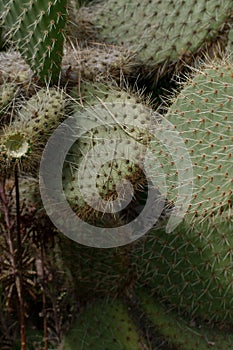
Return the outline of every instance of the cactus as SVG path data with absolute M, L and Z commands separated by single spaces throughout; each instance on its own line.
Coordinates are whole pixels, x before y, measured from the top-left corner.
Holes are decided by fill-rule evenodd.
M 192 202 L 188 211 L 188 215 L 196 221 L 200 219 L 201 221 L 215 213 L 220 213 L 224 210 L 230 210 L 232 195 L 232 163 L 231 159 L 232 155 L 232 120 L 231 115 L 232 111 L 233 81 L 232 77 L 233 69 L 231 63 L 220 62 L 206 67 L 197 73 L 195 77 L 189 81 L 186 86 L 171 107 L 166 117 L 170 121 L 174 124 L 174 128 L 179 131 L 189 151 L 194 173 L 193 196 Z
M 128 207 L 119 213 L 115 210 L 111 213 L 106 210 L 116 196 L 117 187 L 126 179 L 134 186 L 134 198 L 146 181 L 143 171 L 139 166 L 143 161 L 143 156 L 150 138 L 149 130 L 153 122 L 155 127 L 159 117 L 149 107 L 149 101 L 144 103 L 139 96 L 120 89 L 113 85 L 98 83 L 92 84 L 82 82 L 81 87 L 81 94 L 73 93 L 74 98 L 81 98 L 82 104 L 74 104 L 74 113 L 76 128 L 93 125 L 93 129 L 83 134 L 73 145 L 70 150 L 63 167 L 63 187 L 66 197 L 76 214 L 82 219 L 92 224 L 103 227 L 118 227 L 120 235 L 120 226 L 126 222 L 122 217 L 124 211 L 128 211 Z M 95 294 L 116 296 L 131 288 L 135 281 L 136 277 L 131 266 L 129 254 L 130 249 L 126 247 L 114 249 L 95 249 L 78 245 L 67 239 L 61 239 L 61 246 L 63 265 L 69 268 L 74 279 L 78 295 L 81 297 Z M 79 173 L 85 155 L 93 149 L 97 153 L 88 165 L 84 163 L 87 168 L 88 174 L 82 177 Z M 84 194 L 89 193 L 90 189 L 89 185 L 93 186 L 91 179 L 94 179 L 94 195 L 93 206 L 89 205 L 81 192 L 80 187 L 84 188 Z M 123 142 L 123 154 L 118 152 L 117 147 L 122 151 L 119 145 L 112 147 L 112 141 Z M 100 196 L 107 201 L 99 204 L 95 197 L 99 190 Z M 123 201 L 127 192 L 124 188 L 119 199 Z M 106 160 L 106 156 L 114 156 L 114 160 Z M 133 146 L 137 140 L 137 147 L 132 150 L 131 141 Z M 99 158 L 101 165 L 100 169 L 97 169 Z M 93 265 L 93 256 L 96 261 Z M 72 132 L 76 134 L 75 127 Z M 117 151 L 114 155 L 112 150 Z M 62 221 L 64 216 L 60 215 Z M 102 154 L 103 161 L 100 159 Z M 100 125 L 103 120 L 104 124 Z
M 68 14 L 66 32 L 67 37 L 74 43 L 76 43 L 78 38 L 78 43 L 82 46 L 86 47 L 86 42 L 93 42 L 95 37 L 96 32 L 91 23 L 91 11 L 89 11 L 89 7 L 85 7 L 86 3 L 79 7 L 76 0 L 68 0 Z
M 231 58 L 232 61 L 233 57 L 232 59 L 233 53 L 233 27 L 231 27 L 231 28 L 228 35 L 228 42 L 227 46 L 228 52 Z
M 192 55 L 196 54 L 211 43 L 215 41 L 217 37 L 218 30 L 223 27 L 224 23 L 230 21 L 230 17 L 233 10 L 232 0 L 228 0 L 223 3 L 219 3 L 219 1 L 205 0 L 201 1 L 193 0 L 180 0 L 175 2 L 171 0 L 162 1 L 158 0 L 150 0 L 142 2 L 137 0 L 127 2 L 123 1 L 108 0 L 81 10 L 77 14 L 73 13 L 72 23 L 75 23 L 77 17 L 77 24 L 82 23 L 73 36 L 77 35 L 79 40 L 85 39 L 84 33 L 86 29 L 86 41 L 90 35 L 92 41 L 101 40 L 109 43 L 120 44 L 135 51 L 145 67 L 149 65 L 149 74 L 156 70 L 157 77 L 161 76 L 174 66 L 176 62 L 186 61 L 190 62 Z
M 2 177 L 11 175 L 16 166 L 28 174 L 37 171 L 43 149 L 51 133 L 63 119 L 66 111 L 64 93 L 57 87 L 42 89 L 34 84 L 39 78 L 46 83 L 54 82 L 69 83 L 67 92 L 77 83 L 78 88 L 72 89 L 73 113 L 77 129 L 82 128 L 87 132 L 73 144 L 64 164 L 63 173 L 64 193 L 75 212 L 83 219 L 98 226 L 119 229 L 137 214 L 147 196 L 143 191 L 148 185 L 143 166 L 144 156 L 148 148 L 161 163 L 167 183 L 167 204 L 172 208 L 170 220 L 179 208 L 176 202 L 179 195 L 179 170 L 164 146 L 153 137 L 154 129 L 162 120 L 141 97 L 115 87 L 114 79 L 121 83 L 125 76 L 130 82 L 143 73 L 140 78 L 146 79 L 148 74 L 157 79 L 173 69 L 183 67 L 183 62 L 193 62 L 195 56 L 203 57 L 202 52 L 214 51 L 219 44 L 223 49 L 228 34 L 227 51 L 232 55 L 232 28 L 227 32 L 231 25 L 233 9 L 232 1 L 196 0 L 147 0 L 143 3 L 137 0 L 127 2 L 108 0 L 79 9 L 75 0 L 69 0 L 69 26 L 65 28 L 67 17 L 66 0 L 41 1 L 37 0 L 3 0 L 0 4 L 0 30 L 5 50 L 12 43 L 11 51 L 0 52 L 0 170 Z M 232 235 L 233 229 L 232 204 L 232 130 L 233 72 L 232 63 L 223 61 L 194 69 L 194 77 L 186 82 L 181 92 L 173 100 L 166 117 L 183 139 L 191 159 L 194 176 L 190 184 L 193 196 L 182 223 L 172 232 L 165 232 L 164 227 L 154 228 L 138 245 L 112 249 L 97 249 L 81 246 L 62 236 L 51 254 L 54 258 L 54 267 L 65 272 L 72 285 L 72 292 L 84 309 L 80 314 L 76 323 L 60 347 L 64 350 L 83 349 L 147 349 L 151 348 L 135 324 L 142 325 L 136 315 L 131 319 L 133 312 L 117 297 L 131 297 L 136 283 L 147 286 L 153 297 L 137 292 L 137 300 L 142 313 L 169 348 L 182 350 L 207 349 L 213 345 L 217 349 L 231 349 L 232 337 L 226 328 L 222 333 L 217 327 L 210 327 L 211 321 L 219 321 L 223 324 L 232 323 L 233 288 L 232 277 Z M 31 231 L 41 232 L 48 226 L 37 194 L 32 194 L 28 182 L 23 180 L 20 184 L 20 215 L 27 215 L 27 209 L 33 210 L 35 223 L 30 225 Z M 123 179 L 128 180 L 134 187 L 134 202 L 121 214 L 108 212 L 113 199 L 125 199 L 128 195 Z M 95 156 L 94 162 L 87 163 L 90 169 L 82 175 L 82 190 L 77 187 L 80 169 L 85 171 L 84 162 L 88 153 Z M 104 301 L 91 304 L 85 310 L 83 305 L 90 302 L 97 296 L 115 299 L 110 304 Z M 115 158 L 115 142 L 116 138 L 122 145 L 125 153 Z M 168 311 L 169 307 L 185 311 L 183 319 L 180 314 Z M 155 302 L 156 297 L 166 301 L 166 309 Z M 64 28 L 69 37 L 63 52 Z M 0 222 L 7 219 L 0 205 Z M 95 162 L 101 158 L 105 161 L 98 169 Z M 91 204 L 85 201 L 83 193 L 90 195 Z M 113 155 L 114 159 L 106 160 L 106 153 Z M 22 350 L 26 348 L 25 340 L 21 339 Z M 52 304 L 57 312 L 55 296 Z M 157 177 L 152 166 L 151 176 Z M 48 335 L 45 330 L 45 348 Z M 163 189 L 158 186 L 159 197 Z M 60 321 L 56 315 L 56 328 Z M 18 238 L 21 233 L 18 221 Z M 85 83 L 82 78 L 95 83 Z M 3 198 L 3 210 L 7 204 Z M 43 298 L 49 290 L 45 288 Z M 40 209 L 34 212 L 34 205 Z
M 63 183 L 64 191 L 69 202 L 79 216 L 83 218 L 93 218 L 96 214 L 92 207 L 104 212 L 108 205 L 111 205 L 111 200 L 115 199 L 117 187 L 122 183 L 123 179 L 129 180 L 136 189 L 146 182 L 142 167 L 143 155 L 146 150 L 146 146 L 150 139 L 149 127 L 158 120 L 156 115 L 147 107 L 141 103 L 139 99 L 126 92 L 112 88 L 103 84 L 96 85 L 86 84 L 82 84 L 81 96 L 84 106 L 94 106 L 94 111 L 86 109 L 80 112 L 80 106 L 74 115 L 77 120 L 77 124 L 76 128 L 85 128 L 92 123 L 95 129 L 85 134 L 72 146 L 64 164 L 63 173 Z M 93 151 L 93 159 L 86 167 L 87 172 L 85 178 L 81 177 L 82 183 L 77 186 L 81 162 L 89 151 Z M 87 205 L 81 193 L 87 194 L 91 191 L 95 191 L 91 196 L 92 206 Z M 96 195 L 96 187 L 100 195 L 106 201 L 103 208 L 103 202 L 100 201 Z M 112 146 L 113 140 L 117 140 L 116 149 Z M 132 147 L 137 141 L 137 148 L 132 151 Z M 106 155 L 115 157 L 106 161 Z M 96 178 L 94 188 L 92 183 L 93 177 Z M 123 200 L 125 195 L 124 190 L 121 194 Z M 102 157 L 105 164 L 101 164 Z M 82 193 L 80 190 L 80 185 L 82 186 Z
M 17 85 L 12 83 L 6 83 L 2 85 L 0 85 L 0 125 L 2 124 L 3 114 L 5 114 L 6 107 L 7 107 L 14 98 L 17 90 Z
M 42 89 L 28 100 L 25 105 L 18 109 L 16 118 L 10 125 L 3 128 L 0 143 L 0 147 L 1 171 L 11 171 L 13 167 L 18 166 L 25 171 L 34 171 L 36 166 L 38 166 L 43 148 L 52 130 L 57 126 L 64 116 L 64 107 L 65 105 L 63 96 L 61 92 L 54 88 L 49 89 Z
M 79 316 L 76 322 L 65 338 L 59 350 L 70 350 L 81 349 L 86 350 L 90 349 L 101 350 L 105 349 L 118 350 L 147 350 L 148 348 L 145 341 L 140 334 L 137 328 L 128 314 L 126 306 L 119 299 L 111 302 L 99 301 L 85 309 Z
M 96 45 L 98 44 L 85 48 L 75 47 L 75 44 L 71 47 L 65 47 L 62 65 L 62 77 L 65 81 L 69 80 L 73 82 L 78 82 L 81 78 L 90 81 L 105 81 L 115 79 L 119 81 L 124 77 L 131 76 L 129 77 L 137 76 L 138 72 L 138 63 L 133 53 L 120 47 L 111 45 Z
M 2 109 L 9 103 L 10 103 L 14 96 L 17 86 L 17 85 L 9 83 L 7 83 L 3 85 L 0 85 L 0 111 L 2 114 Z
M 91 47 L 81 48 L 74 45 L 70 46 L 67 44 L 64 48 L 64 54 L 61 67 L 61 83 L 66 84 L 67 82 L 74 83 L 78 83 L 83 79 L 91 81 L 121 80 L 125 77 L 136 77 L 138 73 L 138 67 L 139 65 L 134 55 L 128 50 L 124 50 L 123 48 L 111 45 L 92 45 Z M 19 53 L 13 50 L 5 52 L 0 52 L 0 82 L 2 85 L 5 81 L 25 84 L 26 89 L 28 83 L 36 78 L 29 66 Z
M 229 329 L 221 329 L 221 327 L 213 326 L 209 324 L 199 323 L 198 320 L 191 319 L 187 319 L 167 308 L 161 303 L 155 300 L 144 291 L 140 291 L 136 293 L 138 306 L 149 321 L 147 327 L 148 332 L 150 333 L 150 329 L 153 330 L 160 335 L 160 337 L 166 341 L 166 348 L 173 348 L 181 350 L 207 350 L 212 347 L 217 350 L 226 350 L 231 348 L 233 339 L 232 340 L 232 335 Z
M 26 59 L 33 71 L 35 71 L 41 79 L 48 82 L 57 80 L 59 75 L 62 58 L 62 52 L 64 37 L 63 30 L 66 23 L 66 0 L 61 0 L 45 2 L 37 1 L 13 1 L 3 0 L 1 17 L 1 21 L 4 26 L 8 40 L 12 40 L 16 47 Z
M 142 279 L 147 284 L 175 307 L 189 312 L 194 316 L 200 316 L 208 320 L 232 321 L 233 290 L 232 283 L 232 233 L 233 227 L 232 204 L 232 177 L 233 173 L 232 158 L 233 151 L 232 134 L 233 81 L 232 76 L 232 65 L 225 62 L 208 65 L 203 70 L 197 71 L 193 78 L 189 80 L 168 111 L 166 118 L 172 122 L 175 130 L 179 132 L 185 141 L 193 166 L 193 193 L 192 198 L 182 223 L 172 232 L 168 233 L 163 230 L 153 230 L 148 236 L 147 241 L 140 246 L 137 256 L 143 252 L 143 256 L 138 266 L 142 273 Z M 171 163 L 166 164 L 166 153 L 159 148 L 164 170 L 167 174 L 167 184 L 174 184 L 177 168 Z M 168 191 L 168 200 L 175 201 L 176 191 L 171 187 Z
M 205 323 L 201 323 L 192 319 L 186 319 L 173 311 L 169 310 L 161 303 L 150 297 L 146 291 L 137 291 L 136 298 L 134 294 L 126 303 L 119 299 L 112 301 L 99 299 L 81 311 L 71 329 L 65 336 L 58 350 L 73 350 L 81 348 L 84 350 L 93 349 L 122 349 L 126 350 L 137 349 L 168 349 L 191 350 L 199 349 L 202 350 L 207 350 L 212 346 L 217 350 L 224 350 L 231 349 L 233 338 L 229 328 L 223 329 L 219 326 L 215 326 Z M 88 337 L 84 336 L 88 333 Z
M 96 297 L 105 297 L 114 298 L 118 296 L 121 296 L 132 288 L 135 283 L 137 277 L 135 273 L 134 268 L 131 264 L 131 260 L 130 247 L 121 247 L 108 249 L 87 247 L 74 242 L 67 238 L 60 236 L 57 246 L 57 256 L 59 259 L 55 257 L 56 265 L 60 267 L 60 270 L 64 271 L 71 276 L 72 283 L 75 291 L 75 295 L 78 300 L 83 300 L 92 299 Z
M 24 83 L 30 81 L 33 75 L 33 73 L 28 65 L 18 52 L 12 51 L 8 51 L 6 52 L 0 52 L 0 82 L 2 85 L 5 81 L 19 83 Z

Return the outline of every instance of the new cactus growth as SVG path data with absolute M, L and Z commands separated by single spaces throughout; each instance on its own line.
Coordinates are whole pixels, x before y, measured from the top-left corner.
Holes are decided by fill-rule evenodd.
M 85 32 L 85 26 L 87 32 L 86 39 L 87 41 L 93 30 L 93 36 L 91 40 L 102 40 L 109 43 L 120 44 L 135 51 L 143 63 L 144 67 L 149 65 L 149 70 L 151 75 L 153 70 L 157 71 L 157 77 L 162 75 L 178 61 L 185 60 L 189 61 L 192 56 L 200 51 L 205 45 L 215 41 L 218 31 L 225 22 L 229 21 L 233 8 L 231 0 L 223 2 L 208 0 L 199 1 L 195 0 L 181 0 L 177 1 L 169 0 L 164 1 L 156 0 L 149 0 L 142 2 L 138 0 L 130 1 L 121 1 L 110 0 L 94 5 L 90 5 L 87 10 L 81 9 L 78 14 L 72 16 L 72 24 L 77 19 L 77 24 L 83 21 L 81 28 Z M 80 40 L 85 37 L 80 29 L 76 34 Z
M 18 49 L 34 71 L 38 74 L 41 79 L 48 82 L 57 80 L 60 70 L 62 58 L 62 52 L 64 37 L 63 31 L 66 23 L 66 0 L 61 0 L 44 2 L 38 1 L 13 1 L 3 0 L 1 18 L 2 23 L 4 26 L 8 40 L 12 40 L 17 49 Z
M 64 116 L 64 111 L 65 103 L 62 92 L 54 88 L 49 89 L 42 89 L 28 100 L 22 107 L 17 110 L 15 120 L 9 125 L 4 127 L 1 132 L 0 151 L 1 167 L 2 171 L 7 171 L 17 165 L 25 171 L 35 170 L 35 166 L 38 166 L 42 151 L 52 130 L 57 126 Z
M 232 133 L 233 84 L 232 65 L 223 62 L 211 65 L 202 70 L 196 72 L 195 76 L 187 82 L 185 86 L 168 111 L 166 118 L 174 124 L 174 130 L 178 131 L 184 140 L 192 162 L 193 170 L 193 189 L 191 185 L 192 198 L 182 223 L 172 232 L 168 233 L 163 230 L 153 231 L 149 234 L 148 240 L 143 249 L 142 263 L 145 267 L 142 278 L 158 293 L 176 307 L 207 319 L 232 321 L 233 290 L 232 283 L 232 234 L 233 230 L 232 199 L 233 164 L 232 159 L 233 150 Z M 172 183 L 169 178 L 174 179 L 177 170 L 172 163 L 166 164 L 166 153 L 158 150 L 163 158 L 163 168 L 167 175 L 168 184 Z M 168 200 L 175 200 L 175 191 L 171 186 L 168 192 Z

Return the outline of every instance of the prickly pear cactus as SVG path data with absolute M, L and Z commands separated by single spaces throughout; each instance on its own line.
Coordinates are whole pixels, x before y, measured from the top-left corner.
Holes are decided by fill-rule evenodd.
M 62 65 L 62 77 L 65 81 L 68 80 L 72 82 L 77 82 L 83 79 L 91 81 L 105 81 L 115 79 L 119 81 L 123 77 L 136 77 L 138 73 L 138 67 L 139 65 L 133 53 L 128 50 L 118 46 L 102 44 L 102 45 L 98 44 L 85 48 L 75 47 L 74 45 L 71 47 L 65 47 Z
M 115 80 L 119 81 L 124 77 L 136 78 L 138 74 L 139 64 L 134 54 L 128 50 L 118 46 L 101 44 L 83 48 L 73 45 L 71 46 L 67 44 L 64 48 L 64 53 L 61 65 L 61 83 L 65 84 L 68 82 L 72 84 L 80 84 L 83 79 L 90 81 L 108 81 Z M 30 67 L 18 52 L 12 50 L 4 52 L 0 52 L 0 83 L 9 82 L 13 82 L 26 85 L 31 81 L 37 79 Z
M 28 82 L 32 77 L 33 73 L 28 65 L 18 52 L 14 51 L 7 51 L 5 52 L 0 52 L 0 83 L 2 84 L 7 81 L 9 82 L 22 83 Z
M 95 85 L 87 84 L 83 84 L 81 94 L 82 102 L 87 106 L 91 106 L 92 109 L 84 108 L 83 113 L 77 104 L 77 110 L 74 116 L 77 120 L 77 129 L 84 128 L 87 132 L 72 146 L 64 164 L 63 173 L 63 185 L 66 196 L 72 206 L 80 217 L 89 219 L 97 214 L 93 209 L 102 211 L 102 215 L 111 204 L 112 200 L 116 199 L 116 192 L 119 192 L 122 201 L 127 195 L 126 187 L 120 185 L 124 180 L 128 180 L 135 188 L 139 188 L 145 181 L 142 169 L 143 156 L 151 136 L 149 129 L 153 123 L 156 125 L 157 117 L 149 108 L 140 102 L 140 98 L 133 97 L 128 93 L 103 84 Z M 91 206 L 86 204 L 86 199 L 92 202 Z M 91 197 L 83 198 L 83 192 Z M 94 130 L 87 131 L 91 124 Z M 104 201 L 100 200 L 99 195 L 104 199 Z M 96 192 L 96 188 L 99 193 L 97 196 Z M 106 160 L 106 154 L 109 159 Z
M 83 20 L 82 29 L 78 28 L 76 36 L 85 37 L 81 31 L 87 32 L 86 39 L 91 35 L 91 29 L 96 40 L 102 40 L 110 43 L 121 44 L 137 53 L 143 64 L 150 66 L 150 75 L 154 69 L 159 69 L 156 74 L 159 76 L 167 72 L 168 68 L 178 61 L 184 60 L 188 60 L 208 44 L 215 41 L 218 32 L 223 26 L 225 22 L 229 21 L 233 8 L 232 1 L 228 0 L 223 2 L 208 0 L 199 1 L 195 0 L 181 0 L 177 1 L 169 0 L 164 1 L 156 0 L 141 1 L 137 0 L 131 1 L 122 1 L 108 0 L 81 10 L 77 15 L 73 13 L 72 23 L 75 23 L 77 17 L 77 24 Z
M 233 94 L 233 68 L 231 63 L 227 63 L 221 62 L 208 66 L 203 70 L 199 71 L 194 78 L 189 81 L 170 109 L 167 115 L 168 120 L 174 125 L 174 129 L 179 131 L 189 152 L 193 167 L 194 176 L 193 189 L 193 197 L 188 210 L 188 217 L 196 222 L 205 220 L 215 214 L 220 214 L 224 211 L 231 211 L 233 166 L 232 159 L 233 144 L 232 143 L 232 131 L 233 123 L 232 116 Z
M 12 83 L 6 83 L 2 85 L 0 85 L 0 126 L 2 121 L 1 119 L 5 109 L 14 98 L 15 95 L 17 90 L 17 85 Z
M 229 32 L 228 37 L 228 46 L 227 44 L 228 53 L 230 56 L 231 60 L 233 60 L 233 27 L 232 27 Z
M 219 350 L 226 350 L 231 348 L 233 339 L 230 329 L 222 329 L 216 325 L 213 325 L 196 320 L 186 318 L 167 308 L 160 302 L 149 296 L 146 291 L 141 291 L 135 295 L 137 295 L 137 304 L 142 311 L 141 311 L 150 322 L 146 326 L 149 334 L 151 329 L 156 331 L 157 339 L 161 338 L 167 349 L 192 350 L 207 350 L 212 347 Z
M 60 241 L 57 245 L 58 254 L 54 258 L 61 270 L 68 271 L 71 276 L 71 279 L 74 286 L 75 294 L 78 300 L 87 300 L 87 298 L 92 299 L 97 297 L 105 297 L 114 298 L 118 296 L 121 296 L 132 288 L 137 278 L 135 270 L 131 263 L 131 251 L 130 247 L 126 247 L 110 248 L 112 249 L 86 247 L 77 243 L 75 243 L 69 239 L 64 237 L 60 237 Z
M 232 153 L 233 155 L 232 131 L 233 121 L 232 117 L 233 99 L 233 72 L 232 63 L 223 63 L 210 65 L 197 72 L 194 77 L 190 79 L 170 108 L 166 117 L 174 126 L 174 130 L 178 131 L 184 140 L 192 162 L 193 170 L 193 182 L 190 186 L 192 197 L 182 223 L 172 232 L 165 232 L 165 230 L 154 230 L 149 234 L 145 244 L 138 251 L 143 250 L 143 258 L 140 263 L 145 268 L 142 273 L 142 279 L 157 293 L 170 302 L 173 306 L 210 320 L 232 321 L 233 317 L 232 308 L 233 302 L 232 269 L 232 235 L 233 229 L 232 192 L 233 170 Z M 167 183 L 174 183 L 174 181 L 169 182 L 177 172 L 174 164 L 170 163 L 166 166 L 166 153 L 162 153 L 164 164 L 163 170 L 167 172 Z M 171 187 L 168 191 L 168 199 L 173 200 L 174 191 Z
M 21 106 L 16 112 L 15 120 L 1 130 L 0 148 L 1 170 L 4 171 L 10 171 L 13 167 L 18 166 L 25 171 L 33 171 L 40 160 L 41 154 L 51 132 L 60 122 L 64 116 L 65 101 L 62 92 L 53 87 L 49 89 L 41 89 Z
M 128 313 L 126 305 L 118 300 L 108 303 L 105 301 L 101 301 L 91 305 L 82 312 L 61 346 L 60 350 L 70 350 L 81 349 L 86 350 L 90 349 L 101 350 L 105 349 L 118 350 L 145 350 L 149 349 L 145 341 L 134 323 Z
M 21 1 L 7 0 L 3 0 L 1 15 L 1 22 L 5 29 L 6 35 L 13 43 L 27 61 L 34 72 L 35 71 L 41 79 L 48 82 L 57 80 L 60 70 L 62 58 L 62 52 L 64 37 L 63 31 L 66 23 L 66 7 L 67 1 L 65 0 L 50 1 L 46 2 L 25 0 Z

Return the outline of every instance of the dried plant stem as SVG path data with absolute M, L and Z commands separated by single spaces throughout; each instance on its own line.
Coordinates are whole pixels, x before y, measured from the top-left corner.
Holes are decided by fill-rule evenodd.
M 22 269 L 22 244 L 21 239 L 20 218 L 20 200 L 19 191 L 18 170 L 16 166 L 15 171 L 15 181 L 16 203 L 16 219 L 17 241 L 17 272 L 15 276 L 15 279 L 18 297 L 19 301 L 20 317 L 20 323 L 21 345 L 21 350 L 27 350 L 26 332 L 25 321 L 25 312 L 24 305 L 23 290 Z
M 44 350 L 48 350 L 48 332 L 47 321 L 46 302 L 46 295 L 45 286 L 46 282 L 45 277 L 44 262 L 44 258 L 45 254 L 44 250 L 43 239 L 41 242 L 41 258 L 42 276 L 42 281 L 41 286 L 42 294 L 43 312 L 43 322 L 44 340 Z
M 26 332 L 25 325 L 25 314 L 23 293 L 22 272 L 22 248 L 20 232 L 20 216 L 19 195 L 18 178 L 18 174 L 16 170 L 15 175 L 16 203 L 16 209 L 17 217 L 16 219 L 17 223 L 16 227 L 17 231 L 17 250 L 15 250 L 14 245 L 14 240 L 13 233 L 15 225 L 15 222 L 12 220 L 10 212 L 10 205 L 6 191 L 6 178 L 4 177 L 0 179 L 0 192 L 1 210 L 4 216 L 5 222 L 5 232 L 4 232 L 9 251 L 9 257 L 15 280 L 15 285 L 18 297 L 19 304 L 20 320 L 21 347 L 21 350 L 27 350 Z

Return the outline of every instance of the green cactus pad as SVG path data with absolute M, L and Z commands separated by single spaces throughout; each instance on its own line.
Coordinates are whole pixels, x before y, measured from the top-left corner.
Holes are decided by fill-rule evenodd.
M 233 316 L 232 309 L 233 303 L 232 272 L 232 240 L 227 233 L 232 233 L 233 225 L 232 220 L 224 221 L 214 219 L 211 226 L 210 222 L 198 230 L 198 227 L 191 227 L 187 224 L 181 224 L 173 233 L 167 233 L 162 230 L 155 230 L 148 234 L 146 242 L 140 245 L 136 254 L 138 266 L 138 274 L 142 274 L 141 279 L 144 284 L 148 285 L 152 292 L 171 304 L 173 308 L 185 311 L 194 317 L 200 317 L 207 320 L 232 322 Z M 142 259 L 138 258 L 143 254 Z
M 35 165 L 38 165 L 41 155 L 44 146 L 53 129 L 57 126 L 64 116 L 64 108 L 65 104 L 62 92 L 54 88 L 49 89 L 42 89 L 36 94 L 31 97 L 17 112 L 16 119 L 8 126 L 3 129 L 0 144 L 0 149 L 1 169 L 9 170 L 16 165 L 19 165 L 24 170 L 34 170 Z
M 176 307 L 191 313 L 195 316 L 201 316 L 206 319 L 232 321 L 233 292 L 232 279 L 232 234 L 233 230 L 232 193 L 233 166 L 232 157 L 233 151 L 232 132 L 233 84 L 232 65 L 223 62 L 206 67 L 201 71 L 197 71 L 194 77 L 190 79 L 169 110 L 166 117 L 173 125 L 174 130 L 184 139 L 193 167 L 193 184 L 190 184 L 190 202 L 182 223 L 172 232 L 165 232 L 165 230 L 154 230 L 148 236 L 148 241 L 139 250 L 138 254 L 143 253 L 142 265 L 145 269 L 142 277 L 146 284 L 152 286 L 153 290 L 158 293 Z M 176 169 L 173 163 L 166 163 L 165 153 L 158 149 L 163 160 L 163 169 L 167 173 L 168 195 L 169 200 L 175 202 L 176 198 L 176 187 L 180 186 L 174 175 L 180 169 Z M 172 182 L 175 178 L 176 183 Z
M 63 175 L 63 187 L 68 200 L 77 213 L 83 217 L 90 217 L 96 214 L 92 206 L 87 207 L 78 185 L 78 176 L 82 181 L 81 185 L 82 193 L 92 195 L 91 200 L 97 210 L 102 210 L 104 213 L 107 205 L 111 205 L 111 200 L 116 198 L 116 194 L 117 186 L 122 184 L 123 179 L 129 180 L 135 188 L 139 188 L 145 181 L 142 164 L 147 145 L 151 136 L 148 130 L 151 125 L 152 119 L 156 126 L 156 117 L 150 109 L 139 101 L 140 99 L 126 92 L 101 84 L 92 85 L 90 84 L 82 84 L 82 92 L 81 90 L 82 101 L 86 107 L 83 111 L 78 106 L 75 116 L 77 119 L 77 128 L 85 128 L 94 123 L 97 127 L 85 134 L 72 146 L 64 164 Z M 86 164 L 83 170 L 87 171 L 85 177 L 81 176 L 79 172 L 81 163 L 84 159 L 87 163 L 89 158 L 84 158 L 89 151 L 93 153 L 93 160 Z M 105 201 L 106 207 L 97 206 L 99 202 L 96 196 L 96 190 Z M 95 188 L 92 187 L 93 179 L 96 179 Z M 125 193 L 121 192 L 122 200 L 125 196 Z M 116 139 L 119 144 L 113 144 Z M 90 194 L 90 188 L 95 192 Z M 111 156 L 113 160 L 107 158 Z
M 85 309 L 80 315 L 73 327 L 66 336 L 61 347 L 62 350 L 74 350 L 79 349 L 86 350 L 90 349 L 101 350 L 105 350 L 109 349 L 114 350 L 148 350 L 148 347 L 138 331 L 136 326 L 128 315 L 127 308 L 122 302 L 116 300 L 112 302 L 99 301 Z
M 26 0 L 20 1 L 13 1 L 3 0 L 3 10 L 1 16 L 2 22 L 5 28 L 9 40 L 13 40 L 14 44 L 26 59 L 30 66 L 39 76 L 43 80 L 49 82 L 58 79 L 62 58 L 62 52 L 64 37 L 63 31 L 66 21 L 66 6 L 67 0 L 47 1 L 30 1 Z
M 137 276 L 131 263 L 130 252 L 130 247 L 110 248 L 112 249 L 86 247 L 75 242 L 65 237 L 60 236 L 57 244 L 57 248 L 59 261 L 55 258 L 56 263 L 62 271 L 68 271 L 66 275 L 70 275 L 75 292 L 75 296 L 80 300 L 92 299 L 96 297 L 107 297 L 114 298 L 123 294 L 132 288 Z
M 200 323 L 196 320 L 192 319 L 185 319 L 173 311 L 170 310 L 158 301 L 157 302 L 145 292 L 146 291 L 137 293 L 137 301 L 139 306 L 145 314 L 146 318 L 150 321 L 153 326 L 150 326 L 165 340 L 169 347 L 181 350 L 207 350 L 213 347 L 215 350 L 224 350 L 231 349 L 233 338 L 230 329 L 221 329 L 216 326 L 212 326 L 211 324 Z M 150 333 L 149 326 L 148 328 L 147 328 Z
M 228 0 L 223 3 L 219 3 L 219 1 L 205 0 L 201 1 L 193 0 L 181 0 L 177 1 L 169 0 L 164 1 L 156 0 L 148 0 L 143 2 L 138 0 L 130 1 L 123 1 L 107 0 L 93 6 L 89 6 L 88 10 L 81 10 L 77 16 L 79 23 L 83 13 L 83 22 L 86 18 L 87 39 L 91 28 L 91 22 L 96 30 L 92 29 L 95 36 L 94 40 L 103 40 L 110 43 L 121 44 L 137 52 L 144 65 L 149 65 L 150 69 L 154 67 L 159 75 L 166 73 L 167 67 L 176 62 L 187 59 L 188 60 L 202 48 L 205 44 L 215 40 L 217 36 L 218 31 L 226 21 L 229 21 L 233 8 L 232 1 Z M 84 23 L 81 28 L 85 29 Z M 76 18 L 72 18 L 73 22 Z
M 197 221 L 197 216 L 201 220 L 221 211 L 230 209 L 232 197 L 232 188 L 233 166 L 232 158 L 233 154 L 233 121 L 232 117 L 233 99 L 233 66 L 224 62 L 207 67 L 203 71 L 197 72 L 196 76 L 188 82 L 186 86 L 171 107 L 166 116 L 169 121 L 174 125 L 174 129 L 179 132 L 184 141 L 190 156 L 193 166 L 194 179 L 192 200 L 187 213 Z M 169 194 L 167 198 L 172 199 Z

